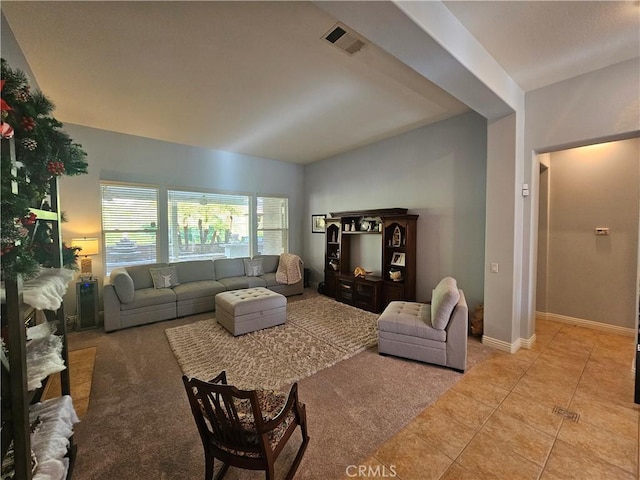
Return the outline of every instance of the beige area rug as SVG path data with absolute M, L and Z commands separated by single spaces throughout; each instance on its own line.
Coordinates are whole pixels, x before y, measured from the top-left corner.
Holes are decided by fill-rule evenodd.
M 170 345 L 183 371 L 187 376 L 208 380 L 214 377 L 222 370 L 226 370 L 228 382 L 242 389 L 279 389 L 337 363 L 377 344 L 377 314 L 364 311 L 323 296 L 289 303 L 287 307 L 287 322 L 283 325 L 235 337 L 213 319 L 164 330 Z

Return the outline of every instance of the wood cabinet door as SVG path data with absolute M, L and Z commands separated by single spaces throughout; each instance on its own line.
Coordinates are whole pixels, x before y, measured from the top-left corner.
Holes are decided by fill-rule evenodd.
M 384 302 L 383 308 L 387 306 L 391 301 L 406 301 L 406 293 L 405 288 L 403 284 L 396 284 L 393 282 L 385 282 L 384 287 L 383 303 Z

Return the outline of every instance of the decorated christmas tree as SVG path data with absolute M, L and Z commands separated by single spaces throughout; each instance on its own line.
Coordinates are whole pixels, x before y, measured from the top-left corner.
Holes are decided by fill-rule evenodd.
M 51 115 L 55 105 L 39 90 L 32 91 L 26 75 L 21 70 L 13 70 L 3 58 L 1 64 L 1 111 L 0 134 L 2 141 L 1 160 L 0 243 L 1 267 L 3 278 L 14 278 L 19 274 L 26 278 L 33 276 L 40 268 L 52 266 L 54 257 L 51 225 L 46 222 L 38 220 L 37 215 L 30 208 L 46 209 L 51 177 L 65 175 L 78 175 L 87 173 L 86 153 L 60 128 L 64 125 Z M 77 249 L 63 246 L 63 264 L 74 269 Z

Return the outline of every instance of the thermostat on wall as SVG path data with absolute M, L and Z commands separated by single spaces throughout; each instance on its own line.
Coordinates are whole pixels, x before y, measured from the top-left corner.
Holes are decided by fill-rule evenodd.
M 609 235 L 609 228 L 607 227 L 596 227 L 595 230 L 595 235 Z

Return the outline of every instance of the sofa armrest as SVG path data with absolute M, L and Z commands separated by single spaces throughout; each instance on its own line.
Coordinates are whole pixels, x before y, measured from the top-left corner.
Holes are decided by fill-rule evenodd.
M 133 302 L 135 293 L 135 289 L 133 280 L 125 268 L 120 267 L 113 270 L 110 275 L 110 282 L 120 302 L 127 304 Z
M 104 328 L 107 333 L 121 328 L 120 307 L 121 303 L 116 293 L 114 286 L 110 284 L 106 284 L 103 288 L 104 316 Z
M 466 370 L 467 356 L 468 316 L 468 308 L 463 291 L 459 290 L 460 294 L 460 298 L 453 311 L 450 320 L 446 329 L 447 333 L 446 345 L 447 357 L 447 366 L 462 371 Z

